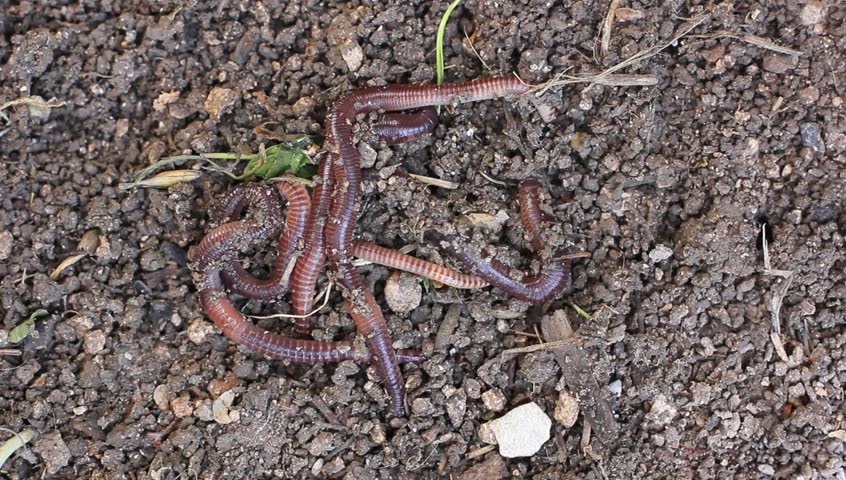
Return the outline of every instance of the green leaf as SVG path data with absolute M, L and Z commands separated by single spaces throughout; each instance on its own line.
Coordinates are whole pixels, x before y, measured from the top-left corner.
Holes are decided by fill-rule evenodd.
M 9 343 L 19 343 L 29 336 L 35 329 L 35 319 L 48 315 L 47 311 L 43 309 L 38 309 L 29 316 L 29 318 L 15 327 L 9 332 L 8 339 Z
M 256 177 L 267 179 L 274 178 L 285 172 L 289 172 L 295 175 L 299 175 L 299 172 L 303 165 L 307 164 L 309 160 L 301 149 L 290 147 L 284 144 L 278 144 L 270 147 L 265 150 L 263 155 L 260 153 L 247 164 L 243 175 L 245 178 Z
M 284 173 L 289 173 L 301 177 L 305 177 L 302 170 L 306 165 L 310 165 L 310 160 L 303 150 L 304 146 L 308 145 L 311 140 L 307 137 L 302 137 L 292 142 L 273 145 L 265 149 L 262 145 L 258 154 L 245 156 L 249 161 L 242 174 L 237 179 L 248 180 L 258 177 L 264 179 L 271 179 L 279 176 Z

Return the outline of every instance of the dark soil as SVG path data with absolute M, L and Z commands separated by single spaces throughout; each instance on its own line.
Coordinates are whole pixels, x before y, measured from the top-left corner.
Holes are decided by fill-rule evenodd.
M 527 257 L 516 210 L 516 180 L 541 177 L 557 224 L 549 228 L 548 243 L 592 254 L 574 266 L 572 292 L 543 309 L 515 301 L 498 290 L 424 289 L 420 306 L 408 313 L 385 312 L 397 348 L 417 348 L 437 336 L 440 342 L 427 363 L 404 366 L 411 412 L 407 418 L 387 418 L 384 392 L 372 370 L 350 364 L 307 367 L 269 360 L 233 345 L 203 316 L 185 259 L 206 228 L 206 206 L 232 182 L 214 174 L 164 190 L 120 191 L 117 185 L 165 155 L 258 148 L 254 127 L 269 121 L 287 133 L 319 134 L 327 108 L 343 93 L 363 86 L 434 81 L 434 35 L 446 2 L 375 0 L 327 7 L 327 2 L 43 2 L 4 3 L 0 12 L 0 103 L 35 95 L 63 103 L 45 116 L 24 104 L 6 108 L 0 123 L 0 348 L 18 348 L 21 356 L 0 355 L 0 426 L 13 431 L 34 429 L 40 436 L 6 462 L 0 475 L 13 479 L 34 478 L 501 478 L 844 478 L 846 353 L 846 203 L 846 7 L 834 0 L 750 2 L 623 2 L 644 17 L 614 25 L 607 59 L 595 53 L 608 2 L 469 1 L 455 11 L 446 33 L 447 78 L 457 82 L 510 71 L 536 83 L 561 73 L 596 72 L 673 37 L 689 18 L 710 9 L 710 17 L 690 36 L 626 72 L 657 74 L 657 87 L 567 86 L 535 99 L 483 102 L 442 110 L 435 134 L 404 146 L 376 147 L 358 235 L 394 247 L 417 243 L 424 229 L 459 224 L 471 213 L 507 214 L 503 228 L 476 229 L 476 237 L 500 248 L 504 259 L 519 266 Z M 552 437 L 534 457 L 504 460 L 480 439 L 479 426 L 530 400 L 552 417 L 562 389 L 578 396 L 583 413 L 570 429 L 553 420 Z M 582 340 L 578 348 L 542 350 L 502 359 L 502 350 L 536 344 L 535 332 L 543 317 L 568 320 Z M 320 338 L 354 338 L 354 328 L 336 297 L 315 321 Z M 779 309 L 781 354 L 771 340 L 773 301 L 787 280 L 766 272 L 758 233 L 767 225 L 771 267 L 793 272 Z M 51 280 L 50 271 L 76 251 L 82 234 L 97 227 L 100 248 Z M 21 345 L 5 345 L 6 333 L 40 307 L 50 312 Z M 738 39 L 747 33 L 805 53 L 786 55 Z M 388 269 L 362 267 L 381 302 Z M 422 185 L 407 172 L 459 182 L 457 191 Z M 245 311 L 265 314 L 288 311 L 288 305 L 251 302 Z M 437 254 L 421 244 L 415 254 L 437 260 Z M 572 309 L 571 302 L 596 315 L 589 321 Z M 288 325 L 265 319 L 264 327 L 283 331 Z

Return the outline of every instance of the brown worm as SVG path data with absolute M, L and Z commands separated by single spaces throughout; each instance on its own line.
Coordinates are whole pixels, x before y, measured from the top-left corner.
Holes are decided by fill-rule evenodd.
M 524 228 L 529 243 L 534 251 L 538 252 L 542 250 L 542 240 L 540 232 L 540 228 L 543 218 L 543 213 L 540 209 L 540 197 L 539 193 L 540 183 L 537 179 L 526 179 L 520 183 L 518 191 L 518 202 L 521 222 Z
M 296 182 L 278 181 L 275 186 L 288 202 L 285 228 L 279 236 L 277 244 L 277 254 L 272 271 L 268 277 L 263 279 L 256 278 L 244 269 L 240 262 L 234 260 L 230 265 L 230 270 L 221 272 L 225 285 L 231 290 L 246 297 L 254 299 L 272 299 L 282 296 L 288 291 L 290 275 L 296 259 L 296 255 L 305 227 L 306 220 L 311 206 L 309 195 L 304 185 Z M 243 192 L 248 191 L 248 187 L 236 189 L 241 195 L 225 197 L 227 201 L 215 208 L 215 217 L 225 219 L 239 215 L 244 205 Z M 278 205 L 263 206 L 264 211 Z
M 324 363 L 351 360 L 361 363 L 370 363 L 371 357 L 367 351 L 357 350 L 352 342 L 346 341 L 332 342 L 294 339 L 273 333 L 256 326 L 235 308 L 226 296 L 217 270 L 209 270 L 204 274 L 205 278 L 201 283 L 200 297 L 205 312 L 227 337 L 236 343 L 275 359 L 289 360 L 304 363 Z M 422 362 L 426 358 L 418 352 L 410 350 L 397 351 L 397 362 Z
M 362 241 L 354 241 L 352 245 L 352 252 L 354 256 L 373 263 L 408 272 L 418 276 L 425 277 L 451 287 L 461 289 L 473 289 L 486 287 L 490 284 L 480 277 L 464 274 L 440 265 L 411 256 L 392 249 L 386 248 L 370 242 Z
M 312 208 L 308 218 L 303 242 L 305 247 L 304 252 L 295 265 L 292 277 L 292 293 L 291 297 L 294 314 L 304 316 L 311 310 L 316 287 L 317 278 L 325 262 L 324 230 L 331 200 L 331 191 L 332 185 L 331 170 L 332 164 L 330 155 L 326 154 L 318 164 L 318 170 L 312 194 Z M 298 318 L 295 323 L 296 331 L 301 334 L 307 334 L 310 327 L 310 318 Z
M 394 111 L 491 99 L 511 94 L 524 93 L 529 87 L 514 77 L 496 77 L 466 83 L 422 86 L 406 85 L 393 85 L 371 88 L 349 93 L 336 102 L 327 118 L 325 147 L 329 153 L 332 164 L 330 175 L 323 178 L 327 183 L 334 181 L 329 221 L 325 228 L 326 252 L 349 301 L 350 312 L 359 330 L 365 337 L 368 348 L 376 359 L 376 366 L 389 394 L 391 412 L 400 416 L 404 410 L 405 389 L 394 352 L 390 345 L 386 324 L 379 308 L 372 296 L 364 287 L 358 272 L 353 268 L 351 246 L 355 223 L 359 213 L 361 190 L 361 171 L 359 155 L 353 140 L 352 126 L 357 115 L 377 111 Z
M 431 132 L 437 121 L 433 106 L 477 101 L 526 92 L 529 87 L 513 77 L 498 77 L 465 83 L 441 85 L 395 85 L 371 88 L 349 93 L 337 101 L 327 116 L 325 154 L 319 164 L 310 213 L 307 200 L 296 187 L 278 186 L 288 200 L 288 217 L 285 230 L 278 238 L 279 252 L 270 278 L 260 280 L 248 274 L 235 260 L 235 255 L 282 229 L 282 221 L 274 218 L 281 208 L 278 196 L 270 189 L 243 189 L 241 193 L 228 194 L 212 212 L 214 219 L 223 223 L 208 234 L 192 252 L 192 266 L 198 274 L 197 282 L 204 308 L 212 320 L 233 340 L 272 357 L 305 362 L 326 362 L 350 359 L 361 362 L 373 361 L 389 395 L 391 412 L 400 415 L 405 404 L 404 386 L 398 363 L 408 361 L 420 361 L 423 357 L 417 352 L 393 349 L 380 307 L 353 266 L 352 257 L 357 256 L 427 277 L 460 288 L 476 288 L 491 283 L 521 298 L 541 302 L 559 292 L 569 278 L 569 264 L 557 260 L 546 266 L 539 276 L 515 280 L 501 263 L 478 258 L 447 237 L 433 233 L 442 245 L 476 275 L 464 274 L 365 242 L 351 242 L 361 202 L 361 172 L 358 152 L 353 140 L 353 127 L 359 115 L 370 114 L 372 119 L 370 126 L 379 138 L 389 144 L 401 143 Z M 285 291 L 289 272 L 294 313 L 304 315 L 311 309 L 317 278 L 327 257 L 331 267 L 330 277 L 341 285 L 350 314 L 366 344 L 367 352 L 357 351 L 350 342 L 324 342 L 291 339 L 256 327 L 234 308 L 223 292 L 224 279 L 234 289 L 251 298 L 262 298 Z M 539 224 L 544 215 L 539 209 L 538 187 L 530 182 L 521 186 L 521 217 L 530 243 L 535 250 L 540 250 Z M 246 206 L 256 210 L 251 220 L 235 220 Z M 302 333 L 308 330 L 309 320 L 299 319 L 295 328 Z M 300 246 L 305 250 L 296 258 Z
M 546 302 L 566 288 L 570 279 L 570 260 L 554 259 L 545 264 L 540 274 L 535 276 L 527 276 L 520 279 L 515 278 L 507 267 L 496 259 L 486 259 L 469 251 L 463 246 L 467 244 L 454 236 L 445 235 L 433 230 L 424 233 L 424 238 L 434 244 L 459 261 L 468 271 L 517 298 L 534 303 Z M 540 251 L 542 246 L 540 227 L 543 215 L 540 209 L 539 183 L 535 178 L 522 181 L 519 187 L 518 201 L 520 208 L 520 217 L 530 243 L 535 251 Z
M 417 112 L 410 113 L 402 112 L 388 112 L 381 115 L 373 122 L 372 127 L 381 140 L 390 145 L 404 143 L 412 140 L 418 137 L 432 132 L 437 124 L 437 113 L 434 107 L 426 107 Z
M 230 258 L 245 247 L 240 239 L 247 237 L 255 241 L 258 237 L 252 233 L 260 227 L 258 220 L 246 221 L 231 221 L 212 230 L 191 253 L 195 269 L 200 271 L 197 284 L 204 310 L 225 335 L 237 343 L 273 358 L 309 363 L 320 363 L 350 360 L 366 364 L 372 359 L 368 352 L 355 349 L 352 342 L 326 342 L 294 339 L 270 332 L 254 325 L 235 308 L 227 298 L 220 275 L 221 265 L 215 258 Z M 224 197 L 225 205 L 217 211 L 226 218 L 239 212 L 245 205 L 264 213 L 279 203 L 266 193 L 266 186 L 253 186 L 236 189 L 237 193 Z M 297 206 L 288 211 L 288 224 L 292 224 L 294 219 L 308 212 L 308 203 L 297 196 L 304 192 L 297 187 L 280 186 L 280 190 Z M 410 350 L 397 351 L 397 362 L 419 362 L 425 358 L 418 352 Z

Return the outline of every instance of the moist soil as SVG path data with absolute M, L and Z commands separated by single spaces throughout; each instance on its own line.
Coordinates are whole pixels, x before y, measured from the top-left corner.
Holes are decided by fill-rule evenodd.
M 375 0 L 371 2 L 94 2 L 15 2 L 0 11 L 0 101 L 38 96 L 59 106 L 48 109 L 28 104 L 7 105 L 0 120 L 0 423 L 3 441 L 28 427 L 39 434 L 0 469 L 4 478 L 142 479 L 215 478 L 844 478 L 846 355 L 845 207 L 846 161 L 846 9 L 837 1 L 707 2 L 624 2 L 603 55 L 600 32 L 610 2 L 479 1 L 457 7 L 445 32 L 448 82 L 516 72 L 528 83 L 601 70 L 671 39 L 700 14 L 708 15 L 689 35 L 621 73 L 654 74 L 655 86 L 565 85 L 536 96 L 444 107 L 435 133 L 404 145 L 361 147 L 365 165 L 364 210 L 355 235 L 391 247 L 416 246 L 415 256 L 444 262 L 421 238 L 426 229 L 466 229 L 505 263 L 529 271 L 535 267 L 519 224 L 515 184 L 526 177 L 541 178 L 549 222 L 544 233 L 549 249 L 590 254 L 573 262 L 571 289 L 546 306 L 529 306 L 494 288 L 461 291 L 424 282 L 392 282 L 388 268 L 370 265 L 360 269 L 383 305 L 396 348 L 424 348 L 430 359 L 404 368 L 410 414 L 394 419 L 386 414 L 384 391 L 373 369 L 353 364 L 306 366 L 271 360 L 233 344 L 203 315 L 185 256 L 208 227 L 206 207 L 234 181 L 213 172 L 172 188 L 120 190 L 140 169 L 170 154 L 241 151 L 274 142 L 253 129 L 320 136 L 327 109 L 343 93 L 374 84 L 434 82 L 434 38 L 446 2 Z M 531 458 L 503 458 L 480 429 L 487 422 L 532 400 L 553 419 L 550 440 Z M 315 318 L 315 339 L 353 339 L 357 335 L 338 295 Z M 94 228 L 100 243 L 52 280 L 50 274 Z M 39 308 L 47 311 L 22 343 L 8 344 L 8 332 Z M 246 314 L 290 312 L 285 299 L 274 303 L 237 301 Z M 503 356 L 503 351 L 539 344 L 538 333 L 548 325 L 545 338 L 571 341 Z M 409 173 L 457 183 L 451 190 L 418 182 Z M 258 272 L 273 260 L 269 245 L 251 258 Z M 390 309 L 384 298 L 397 290 L 412 303 Z M 287 320 L 256 320 L 265 328 L 289 332 Z

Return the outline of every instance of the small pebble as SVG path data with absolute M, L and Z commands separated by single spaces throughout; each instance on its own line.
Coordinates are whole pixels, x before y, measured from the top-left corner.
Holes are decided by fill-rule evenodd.
M 658 244 L 651 252 L 650 250 L 649 256 L 653 263 L 657 263 L 670 258 L 673 254 L 673 250 L 670 248 L 662 244 Z
M 212 409 L 212 405 L 211 400 L 205 399 L 203 400 L 198 400 L 195 404 L 194 416 L 200 420 L 206 422 L 210 422 L 214 420 Z
M 11 254 L 12 247 L 13 243 L 13 238 L 12 234 L 8 231 L 2 231 L 0 234 L 0 261 L 8 259 Z
M 504 416 L 490 422 L 490 428 L 499 446 L 500 455 L 507 458 L 528 457 L 537 453 L 550 437 L 550 432 L 552 423 L 550 419 L 536 403 L 532 402 L 515 408 L 510 411 Z
M 825 145 L 822 139 L 820 127 L 814 123 L 805 123 L 800 126 L 801 137 L 804 145 L 810 148 L 815 155 L 821 155 L 825 153 Z
M 622 382 L 619 380 L 615 380 L 609 384 L 607 388 L 608 388 L 609 392 L 616 396 L 620 396 L 622 392 L 622 387 L 623 389 Z
M 205 342 L 207 336 L 215 333 L 215 328 L 213 324 L 202 319 L 197 319 L 188 326 L 187 335 L 190 341 L 196 345 L 200 345 Z
M 488 410 L 497 412 L 502 410 L 505 406 L 506 402 L 505 396 L 499 388 L 494 387 L 488 390 L 481 395 L 482 402 Z
M 172 399 L 172 395 L 169 387 L 165 384 L 161 384 L 154 389 L 153 396 L 154 401 L 158 407 L 162 411 L 166 411 L 169 409 L 169 405 Z
M 810 86 L 803 89 L 798 92 L 798 98 L 800 102 L 806 105 L 810 105 L 814 104 L 818 101 L 820 97 L 820 93 L 819 89 L 814 86 Z
M 659 426 L 665 426 L 674 420 L 677 414 L 677 408 L 662 394 L 658 394 L 653 400 L 653 402 L 649 412 L 646 416 L 647 421 Z
M 763 69 L 769 72 L 779 74 L 783 74 L 795 67 L 798 62 L 797 58 L 794 56 L 777 53 L 773 53 L 766 55 L 763 61 Z
M 761 464 L 758 466 L 758 470 L 761 474 L 769 476 L 773 476 L 775 473 L 774 467 L 770 465 L 766 464 Z
M 358 146 L 358 150 L 360 158 L 360 162 L 361 168 L 365 169 L 369 169 L 374 167 L 376 163 L 378 157 L 378 153 L 369 143 L 365 142 L 360 142 Z
M 362 66 L 364 55 L 363 51 L 356 41 L 351 39 L 349 39 L 339 46 L 341 55 L 351 72 L 357 71 Z
M 101 330 L 95 330 L 85 334 L 83 346 L 84 351 L 89 354 L 96 354 L 103 350 L 106 342 L 106 334 Z
M 209 114 L 212 120 L 216 121 L 220 119 L 222 115 L 228 113 L 236 104 L 240 97 L 238 93 L 233 90 L 219 87 L 214 87 L 208 95 L 204 103 L 204 108 Z
M 318 458 L 314 463 L 311 469 L 311 472 L 314 477 L 318 477 L 322 469 L 324 464 L 324 460 L 322 458 Z
M 373 428 L 370 432 L 370 438 L 375 444 L 380 445 L 384 444 L 387 439 L 385 430 L 384 426 L 380 423 L 376 423 Z
M 472 225 L 476 227 L 486 228 L 493 233 L 501 232 L 503 224 L 510 218 L 505 211 L 501 210 L 494 215 L 483 212 L 475 212 L 469 213 L 464 216 L 464 219 Z
M 497 440 L 492 429 L 492 422 L 494 421 L 490 421 L 480 425 L 478 432 L 479 439 L 486 444 L 495 445 L 497 444 Z
M 447 396 L 446 403 L 446 408 L 447 414 L 453 426 L 458 427 L 463 421 L 464 415 L 466 411 L 466 405 L 467 395 L 463 388 L 457 388 L 450 386 L 445 386 L 442 392 Z
M 218 398 L 225 392 L 239 385 L 240 381 L 232 372 L 228 372 L 223 378 L 218 379 L 214 379 L 209 383 L 208 390 L 212 398 Z
M 238 421 L 239 417 L 239 411 L 230 408 L 235 397 L 234 391 L 230 390 L 220 395 L 212 404 L 212 412 L 214 420 L 218 423 L 223 425 Z
M 386 282 L 384 294 L 385 294 L 386 301 L 391 310 L 399 314 L 408 313 L 418 307 L 422 299 L 422 288 L 416 276 L 403 272 L 392 272 Z
M 483 461 L 469 468 L 458 476 L 458 480 L 482 480 L 499 479 L 506 476 L 506 464 L 502 457 L 497 455 L 491 455 Z
M 559 397 L 556 403 L 554 414 L 554 418 L 562 425 L 567 428 L 571 427 L 577 422 L 579 411 L 579 405 L 577 399 L 566 390 L 559 393 Z
M 14 369 L 15 375 L 18 380 L 23 384 L 28 384 L 34 378 L 35 374 L 39 371 L 41 367 L 39 363 L 34 359 L 30 359 Z
M 183 418 L 189 416 L 193 413 L 193 406 L 187 394 L 176 398 L 172 400 L 170 405 L 172 410 L 174 414 L 177 418 Z
M 822 0 L 807 0 L 800 13 L 800 23 L 807 26 L 819 23 L 823 20 L 826 8 Z
M 309 444 L 307 448 L 310 454 L 315 457 L 320 457 L 331 451 L 335 446 L 336 441 L 334 433 L 324 431 L 317 434 Z
M 68 465 L 71 459 L 71 452 L 58 430 L 56 430 L 39 435 L 34 441 L 33 450 L 39 454 L 44 461 L 46 467 L 44 473 L 52 477 L 62 468 Z
M 304 117 L 311 113 L 314 109 L 316 105 L 316 100 L 312 97 L 301 97 L 291 107 L 294 114 L 299 117 Z
M 412 402 L 411 408 L 414 415 L 419 416 L 431 416 L 435 411 L 432 401 L 428 398 L 415 398 Z

